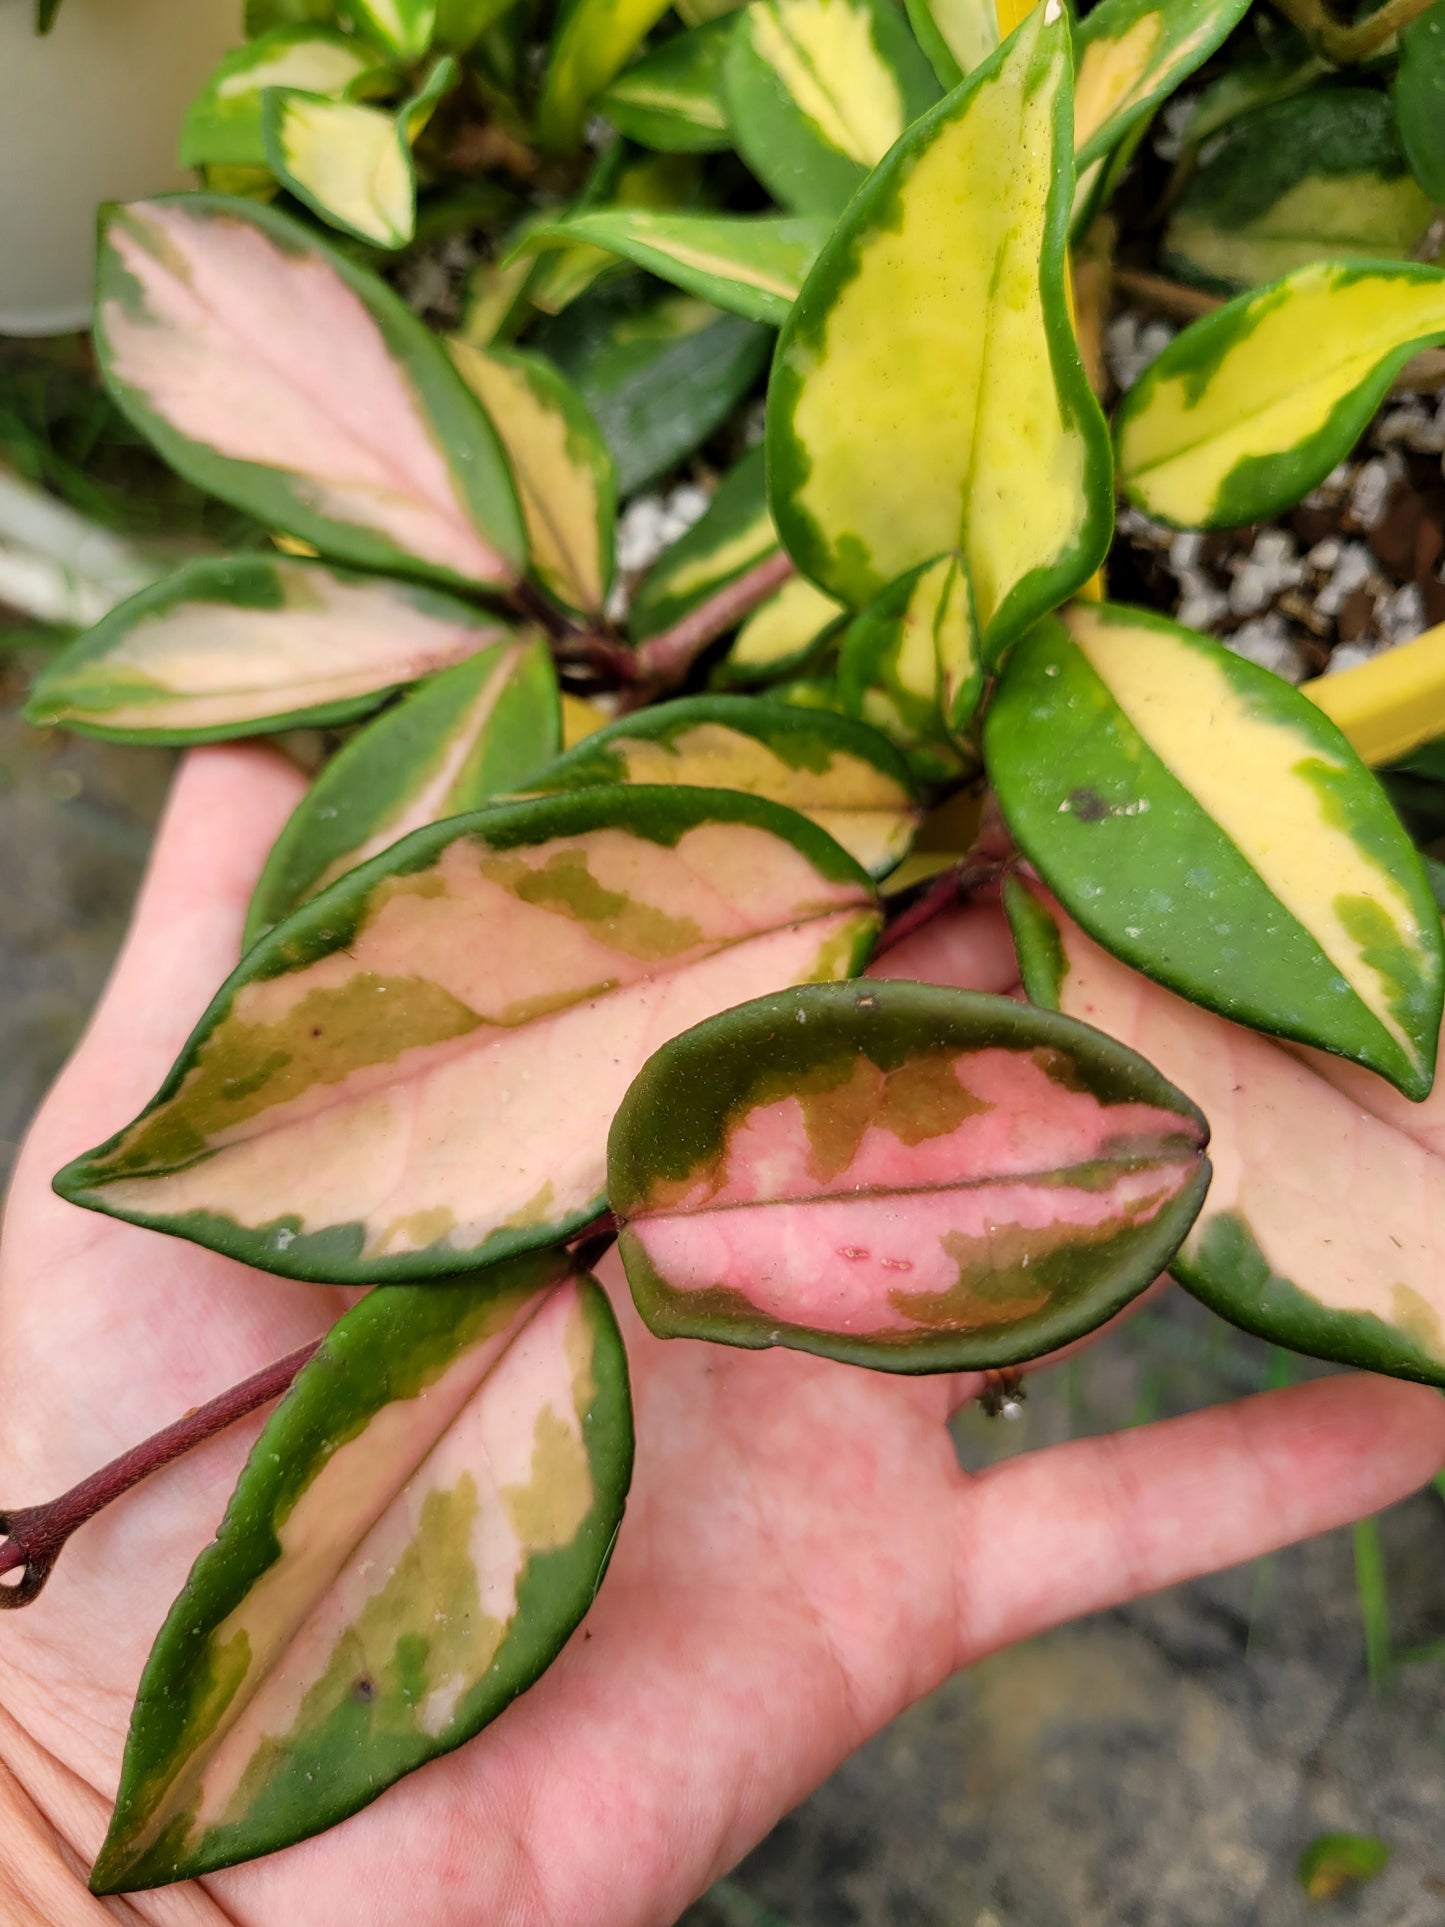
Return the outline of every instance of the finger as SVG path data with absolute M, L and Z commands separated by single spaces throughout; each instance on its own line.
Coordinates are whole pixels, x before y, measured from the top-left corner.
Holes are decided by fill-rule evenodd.
M 1008 922 L 1001 908 L 995 903 L 974 903 L 938 917 L 888 952 L 868 969 L 869 976 L 902 979 L 998 993 L 1008 992 L 1017 984 L 1019 972 Z
M 1367 1515 L 1415 1490 L 1445 1462 L 1445 1398 L 1427 1388 L 1362 1374 L 1322 1380 L 1114 1435 L 1060 1446 L 998 1465 L 965 1484 L 956 1517 L 957 1664 L 1053 1625 L 1248 1559 Z

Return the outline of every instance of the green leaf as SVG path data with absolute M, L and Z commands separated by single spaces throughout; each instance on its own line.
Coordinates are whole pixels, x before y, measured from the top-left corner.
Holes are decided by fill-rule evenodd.
M 340 723 L 366 713 L 394 689 L 472 656 L 505 633 L 494 617 L 422 586 L 351 574 L 306 561 L 256 556 L 196 561 L 126 600 L 49 663 L 34 688 L 25 712 L 32 722 L 114 740 L 186 745 L 274 731 L 298 723 Z
M 134 1709 L 114 1818 L 91 1880 L 95 1893 L 130 1891 L 197 1876 L 305 1839 L 363 1807 L 399 1778 L 474 1736 L 544 1672 L 586 1612 L 602 1580 L 622 1517 L 634 1453 L 626 1355 L 605 1295 L 591 1278 L 569 1276 L 566 1254 L 545 1254 L 420 1291 L 380 1288 L 335 1324 L 257 1439 L 215 1538 L 201 1553 L 150 1654 Z
M 731 146 L 731 136 L 722 99 L 722 65 L 734 23 L 730 15 L 671 37 L 620 74 L 597 100 L 597 107 L 628 139 L 664 152 L 720 152 Z
M 843 636 L 838 673 L 839 693 L 845 708 L 882 732 L 901 750 L 911 769 L 924 782 L 948 781 L 967 764 L 957 737 L 970 725 L 984 687 L 975 616 L 966 571 L 957 555 L 945 555 L 901 577 L 850 623 Z
M 1140 1057 L 1085 1026 L 994 996 L 881 980 L 789 990 L 726 1012 L 674 1039 L 648 1061 L 622 1103 L 608 1143 L 609 1192 L 622 1225 L 620 1248 L 636 1304 L 654 1332 L 760 1347 L 779 1344 L 877 1368 L 916 1372 L 992 1368 L 1038 1356 L 1084 1335 L 1142 1291 L 1169 1260 L 1199 1208 L 1208 1182 L 1203 1116 Z
M 1133 125 L 1149 113 L 1218 48 L 1249 9 L 1250 0 L 1103 0 L 1082 19 L 1075 31 L 1075 142 L 1079 170 L 1106 155 Z
M 519 247 L 523 253 L 582 241 L 618 254 L 685 290 L 729 311 L 776 327 L 782 325 L 826 237 L 828 222 L 816 217 L 706 215 L 611 208 L 577 213 L 530 228 Z
M 1407 1100 L 1375 1074 L 1321 1052 L 1283 1046 L 1184 1001 L 1107 955 L 1033 885 L 1010 884 L 1006 899 L 1018 933 L 1018 900 L 1029 896 L 1043 935 L 1020 943 L 1020 957 L 1035 956 L 1028 993 L 1140 1050 L 1191 1094 L 1209 1119 L 1214 1180 L 1203 1208 L 1171 1268 L 1184 1286 L 1225 1319 L 1280 1346 L 1361 1368 L 1445 1387 L 1445 1081 L 1421 1104 Z
M 332 882 L 417 829 L 481 807 L 491 799 L 515 790 L 556 757 L 560 744 L 559 700 L 549 652 L 543 640 L 510 639 L 495 643 L 433 677 L 351 739 L 318 775 L 273 847 L 251 901 L 242 947 L 248 949 L 286 915 Z
M 645 578 L 628 611 L 628 634 L 637 643 L 671 626 L 726 585 L 777 552 L 779 544 L 768 508 L 763 448 L 751 449 L 726 473 L 704 515 L 662 554 Z
M 1317 263 L 1206 315 L 1178 335 L 1128 392 L 1116 416 L 1119 479 L 1126 493 L 1152 516 L 1187 527 L 1224 527 L 1268 520 L 1296 503 L 1344 457 L 1375 413 L 1396 373 L 1418 346 L 1445 338 L 1445 273 L 1423 265 L 1385 262 L 1355 266 Z
M 510 11 L 518 0 L 438 0 L 436 12 L 435 42 L 458 55 L 468 52 L 488 29 Z
M 1430 1091 L 1445 978 L 1440 922 L 1418 859 L 1381 788 L 1331 722 L 1292 686 L 1214 642 L 1141 610 L 1076 603 L 1068 622 L 1044 622 L 1011 654 L 985 721 L 988 770 L 1010 829 L 1032 863 L 1085 929 L 1114 954 L 1198 1003 L 1257 1028 L 1340 1054 L 1381 1073 L 1414 1098 Z
M 262 109 L 264 89 L 283 88 L 330 99 L 352 97 L 384 87 L 394 80 L 383 50 L 366 41 L 330 28 L 304 24 L 277 26 L 225 54 L 189 107 L 181 133 L 178 158 L 181 167 L 267 165 Z
M 650 707 L 598 730 L 523 785 L 527 794 L 545 794 L 604 784 L 678 785 L 733 790 L 763 797 L 800 812 L 833 837 L 870 875 L 885 876 L 906 854 L 918 821 L 917 800 L 905 765 L 882 736 L 849 719 L 820 709 L 801 709 L 757 698 L 723 696 L 687 698 Z
M 104 1146 L 69 1165 L 55 1184 L 73 1202 L 180 1235 L 288 1276 L 324 1281 L 383 1282 L 468 1269 L 570 1236 L 603 1210 L 605 1132 L 629 1081 L 659 1040 L 740 999 L 793 982 L 850 975 L 865 957 L 878 924 L 869 878 L 831 839 L 793 811 L 739 793 L 639 786 L 594 789 L 490 809 L 420 830 L 324 890 L 257 943 L 221 989 L 147 1112 Z
M 595 419 L 572 383 L 542 355 L 497 349 L 486 353 L 459 339 L 448 343 L 452 357 L 468 386 L 484 405 L 510 460 L 519 491 L 534 570 L 547 589 L 568 608 L 600 616 L 613 575 L 617 492 L 615 466 Z
M 1393 90 L 1401 142 L 1415 179 L 1434 203 L 1445 202 L 1445 0 L 1436 0 L 1436 4 L 1408 24 L 1399 35 L 1400 62 Z
M 604 148 L 575 201 L 555 218 L 607 209 L 666 210 L 686 206 L 696 200 L 699 186 L 698 163 L 688 155 L 633 154 L 625 142 L 615 141 Z M 613 252 L 589 242 L 576 241 L 564 244 L 531 265 L 526 286 L 527 299 L 544 314 L 560 314 L 603 276 L 617 271 L 622 264 Z M 525 247 L 529 234 L 550 223 L 546 210 L 536 210 L 521 223 L 503 252 L 502 265 L 510 265 Z
M 906 0 L 907 12 L 916 37 L 944 88 L 950 90 L 995 52 L 1000 40 L 998 12 L 994 0 Z
M 563 11 L 553 42 L 538 109 L 537 126 L 543 145 L 557 150 L 577 145 L 590 104 L 627 62 L 630 55 L 666 9 L 669 0 L 574 0 Z
M 1332 1900 L 1377 1877 L 1390 1861 L 1391 1849 L 1383 1840 L 1373 1836 L 1344 1833 L 1320 1835 L 1307 1846 L 1300 1858 L 1297 1875 L 1299 1883 L 1311 1900 Z
M 743 687 L 773 683 L 783 676 L 795 674 L 816 660 L 846 609 L 805 578 L 795 575 L 758 605 L 742 624 L 717 672 L 724 684 Z
M 1261 284 L 1308 263 L 1356 258 L 1406 257 L 1429 221 L 1430 202 L 1409 172 L 1389 98 L 1367 88 L 1326 85 L 1250 112 L 1227 126 L 1193 171 L 1168 224 L 1163 245 L 1164 266 L 1183 277 L 1226 292 Z
M 850 607 L 868 603 L 900 575 L 946 551 L 961 550 L 973 584 L 984 659 L 993 661 L 1008 642 L 1094 572 L 1107 546 L 1112 514 L 1107 431 L 1083 371 L 1065 301 L 1066 238 L 1073 187 L 1068 36 L 1062 12 L 1042 5 L 985 65 L 902 138 L 859 191 L 820 257 L 780 337 L 769 392 L 767 443 L 773 513 L 785 545 L 803 571 Z
M 1185 139 L 1195 148 L 1244 113 L 1300 92 L 1336 71 L 1312 53 L 1304 36 L 1280 17 L 1256 10 L 1250 21 L 1256 43 L 1237 42 L 1227 66 L 1199 92 L 1185 126 Z
M 525 546 L 513 485 L 490 425 L 433 336 L 390 290 L 273 209 L 219 196 L 187 194 L 107 210 L 102 225 L 94 340 L 108 386 L 123 412 L 185 479 L 340 560 L 474 586 L 510 582 L 520 573 Z
M 339 9 L 356 31 L 387 48 L 397 63 L 408 66 L 418 63 L 430 49 L 436 26 L 438 0 L 338 0 Z
M 753 0 L 737 21 L 724 63 L 724 91 L 737 151 L 778 201 L 799 213 L 834 217 L 909 124 L 938 100 L 938 83 L 898 9 L 887 0 Z

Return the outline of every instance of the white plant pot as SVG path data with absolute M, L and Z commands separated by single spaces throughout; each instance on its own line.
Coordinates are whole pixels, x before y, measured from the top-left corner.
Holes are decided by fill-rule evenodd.
M 0 0 L 0 333 L 34 336 L 87 326 L 90 310 L 97 206 L 108 200 L 127 200 L 195 183 L 175 165 L 176 142 L 188 101 L 220 56 L 242 39 L 241 0 L 62 0 L 54 27 L 44 39 L 34 34 L 34 0 Z

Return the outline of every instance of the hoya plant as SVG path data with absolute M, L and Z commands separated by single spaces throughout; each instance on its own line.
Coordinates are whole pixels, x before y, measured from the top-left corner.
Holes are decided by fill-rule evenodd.
M 307 728 L 336 746 L 277 842 L 252 899 L 244 948 L 151 1103 L 54 1178 L 61 1197 L 297 1282 L 370 1287 L 311 1352 L 287 1358 L 54 1504 L 5 1516 L 0 1603 L 32 1601 L 73 1527 L 142 1474 L 284 1390 L 146 1666 L 96 1892 L 142 1889 L 236 1863 L 324 1829 L 484 1726 L 549 1665 L 602 1584 L 633 1467 L 627 1358 L 593 1263 L 615 1239 L 645 1324 L 679 1342 L 792 1347 L 889 1373 L 988 1371 L 1006 1397 L 1019 1367 L 1095 1330 L 1167 1271 L 1226 1319 L 1295 1350 L 1445 1387 L 1442 1124 L 1434 1083 L 1445 952 L 1430 876 L 1374 773 L 1311 697 L 1207 636 L 1106 594 L 1116 495 L 1182 531 L 1264 522 L 1302 499 L 1348 451 L 1408 356 L 1445 338 L 1445 273 L 1418 260 L 1315 252 L 1186 326 L 1106 417 L 1090 378 L 1081 237 L 1155 108 L 1240 25 L 1246 0 L 1105 0 L 1087 14 L 946 0 L 756 0 L 739 10 L 577 0 L 541 42 L 527 6 L 353 0 L 343 19 L 264 21 L 197 101 L 185 138 L 207 190 L 109 209 L 102 221 L 94 343 L 112 397 L 182 477 L 253 517 L 262 545 L 193 561 L 120 604 L 45 669 L 31 719 L 126 742 L 188 744 Z M 454 86 L 472 91 L 513 179 L 458 330 L 440 339 L 376 272 L 414 226 L 425 117 Z M 1015 997 L 865 975 L 870 962 L 970 896 L 1004 903 L 1018 952 Z M 731 421 L 734 455 L 701 516 L 643 574 L 618 560 L 617 503 Z M 1413 9 L 1392 0 L 1370 38 L 1292 5 L 1316 64 L 1373 56 Z M 1400 111 L 1439 49 L 1431 16 L 1405 28 Z

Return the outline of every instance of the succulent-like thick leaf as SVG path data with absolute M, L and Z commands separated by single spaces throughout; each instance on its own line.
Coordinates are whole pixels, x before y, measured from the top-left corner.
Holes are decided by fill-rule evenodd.
M 597 107 L 628 139 L 662 152 L 705 152 L 726 150 L 732 143 L 722 96 L 722 64 L 734 23 L 730 15 L 671 37 L 621 73 L 597 100 Z
M 745 454 L 723 478 L 710 505 L 701 518 L 662 554 L 645 578 L 628 611 L 628 634 L 638 642 L 673 625 L 709 596 L 772 555 L 780 547 L 767 504 L 764 450 L 759 446 Z
M 626 63 L 628 58 L 666 8 L 669 0 L 577 0 L 562 10 L 542 88 L 537 121 L 539 135 L 546 146 L 559 150 L 575 145 L 581 133 L 589 105 Z
M 481 807 L 493 798 L 515 790 L 555 758 L 560 747 L 559 699 L 549 650 L 541 638 L 502 640 L 432 678 L 358 734 L 326 765 L 291 817 L 272 850 L 252 898 L 242 947 L 247 949 L 302 902 L 414 830 Z
M 328 224 L 377 248 L 393 250 L 406 246 L 415 235 L 416 181 L 409 148 L 398 117 L 377 107 L 273 89 L 266 96 L 264 124 L 267 164 L 284 187 Z
M 612 141 L 603 149 L 570 209 L 561 209 L 559 217 L 604 209 L 671 209 L 695 202 L 699 183 L 696 161 L 689 156 L 633 152 L 625 141 Z M 602 277 L 619 269 L 618 256 L 588 241 L 569 241 L 559 244 L 542 259 L 532 261 L 526 284 L 527 300 L 545 315 L 560 314 Z M 539 208 L 524 219 L 502 254 L 500 272 L 514 264 L 532 232 L 548 223 L 547 211 Z
M 737 21 L 724 62 L 724 90 L 735 143 L 752 170 L 782 204 L 802 213 L 833 217 L 914 119 L 938 100 L 937 81 L 897 7 L 888 0 L 753 0 Z
M 106 1145 L 69 1165 L 55 1184 L 71 1200 L 204 1243 L 290 1277 L 351 1282 L 437 1276 L 541 1246 L 582 1227 L 603 1208 L 605 1131 L 631 1078 L 657 1044 L 706 1015 L 786 983 L 848 975 L 859 966 L 878 924 L 868 877 L 831 839 L 792 811 L 739 793 L 638 787 L 595 789 L 487 810 L 419 831 L 326 889 L 260 940 L 222 988 L 150 1107 Z
M 1148 113 L 1221 44 L 1247 11 L 1251 0 L 1103 0 L 1082 19 L 1075 31 L 1075 142 L 1079 169 L 1103 157 L 1139 119 Z
M 1440 0 L 1403 29 L 1399 37 L 1399 66 L 1393 92 L 1401 141 L 1414 177 L 1435 204 L 1445 202 L 1445 0 Z
M 46 665 L 25 712 L 31 721 L 107 738 L 178 744 L 218 740 L 288 727 L 300 721 L 338 723 L 365 713 L 392 690 L 475 654 L 504 633 L 495 618 L 426 587 L 327 569 L 318 563 L 261 555 L 197 561 L 128 599 Z
M 817 656 L 833 626 L 847 613 L 843 606 L 804 577 L 793 576 L 755 608 L 738 631 L 718 672 L 725 683 L 744 686 L 768 684 L 800 670 Z
M 188 194 L 111 209 L 104 216 L 97 278 L 96 347 L 112 394 L 123 411 L 185 478 L 339 560 L 474 585 L 510 581 L 519 571 L 526 548 L 513 486 L 489 423 L 430 332 L 388 289 L 273 209 L 217 195 Z
M 584 241 L 623 257 L 721 308 L 776 327 L 782 325 L 826 236 L 829 223 L 819 216 L 742 216 L 657 212 L 645 209 L 608 208 L 584 211 L 531 228 L 520 246 L 526 252 Z
M 540 1675 L 574 1630 L 600 1585 L 624 1510 L 633 1446 L 625 1351 L 605 1295 L 590 1278 L 568 1277 L 565 1255 L 545 1254 L 421 1291 L 387 1287 L 369 1294 L 336 1324 L 268 1422 L 247 1462 L 216 1537 L 200 1555 L 150 1654 L 134 1711 L 114 1820 L 93 1875 L 96 1892 L 128 1891 L 195 1876 L 306 1838 L 367 1804 L 397 1779 L 473 1736 Z
M 1289 1049 L 1187 1003 L 1110 958 L 1034 887 L 1011 882 L 1007 892 L 1030 996 L 1122 1039 L 1187 1089 L 1209 1119 L 1214 1180 L 1205 1204 L 1172 1268 L 1182 1283 L 1227 1319 L 1284 1347 L 1445 1386 L 1445 1085 L 1422 1104 L 1409 1103 L 1378 1077 L 1320 1052 Z
M 802 570 L 851 607 L 867 603 L 903 573 L 946 551 L 961 549 L 971 576 L 986 660 L 1095 571 L 1107 544 L 1111 518 L 1107 430 L 1086 381 L 1064 299 L 1065 246 L 1073 184 L 1068 29 L 1056 0 L 1049 0 L 961 87 L 907 133 L 856 196 L 812 272 L 780 338 L 769 394 L 767 443 L 773 513 L 785 544 Z
M 410 66 L 421 60 L 431 45 L 436 26 L 438 7 L 437 0 L 340 0 L 339 10 L 359 32 L 386 47 L 399 63 Z
M 1151 515 L 1187 527 L 1232 526 L 1271 519 L 1313 488 L 1348 451 L 1376 410 L 1395 374 L 1418 346 L 1445 338 L 1445 272 L 1421 265 L 1385 262 L 1361 265 L 1320 264 L 1296 271 L 1270 287 L 1237 298 L 1184 329 L 1129 390 L 1116 418 L 1119 477 L 1125 492 Z
M 1258 285 L 1314 261 L 1406 257 L 1429 222 L 1430 201 L 1409 172 L 1390 99 L 1368 88 L 1328 84 L 1252 111 L 1227 126 L 1191 175 L 1165 232 L 1164 263 L 1181 276 L 1224 291 Z
M 957 737 L 972 721 L 983 687 L 976 623 L 966 571 L 957 555 L 945 555 L 903 576 L 850 622 L 843 636 L 837 683 L 844 708 L 876 727 L 901 749 L 911 768 L 925 782 L 948 780 L 965 765 Z
M 503 350 L 482 351 L 458 338 L 448 344 L 455 364 L 488 413 L 511 462 L 523 510 L 534 570 L 548 589 L 565 605 L 587 614 L 600 615 L 613 573 L 617 488 L 615 465 L 591 412 L 573 384 L 543 355 Z
M 1146 1062 L 1098 1032 L 1002 998 L 903 982 L 866 982 L 786 991 L 725 1013 L 675 1039 L 649 1060 L 621 1105 L 609 1142 L 609 1191 L 622 1224 L 621 1251 L 638 1308 L 653 1331 L 759 1347 L 780 1344 L 896 1371 L 960 1370 L 1016 1363 L 1073 1340 L 1114 1314 L 1167 1264 L 1199 1208 L 1208 1180 L 1205 1119 Z
M 907 12 L 915 34 L 943 87 L 949 91 L 993 54 L 1000 41 L 1000 25 L 995 0 L 906 0 Z
M 189 107 L 181 133 L 178 156 L 181 167 L 236 166 L 262 167 L 267 164 L 262 120 L 263 92 L 270 88 L 285 88 L 327 98 L 351 97 L 386 85 L 392 78 L 382 50 L 366 40 L 322 26 L 293 24 L 275 27 L 227 53 Z
M 692 697 L 650 707 L 597 730 L 538 776 L 517 787 L 530 795 L 614 783 L 698 786 L 739 791 L 772 799 L 809 817 L 874 876 L 885 875 L 905 856 L 918 820 L 916 797 L 904 762 L 878 733 L 828 710 L 799 708 L 758 698 L 723 696 Z
M 1430 1090 L 1445 978 L 1440 922 L 1419 860 L 1381 788 L 1332 723 L 1292 686 L 1213 641 L 1144 611 L 1079 602 L 1064 623 L 1050 619 L 1019 644 L 1007 664 L 984 724 L 988 769 L 1009 827 L 1031 861 L 1085 929 L 1118 956 L 1197 1002 L 1247 1024 L 1356 1059 L 1418 1098 Z

